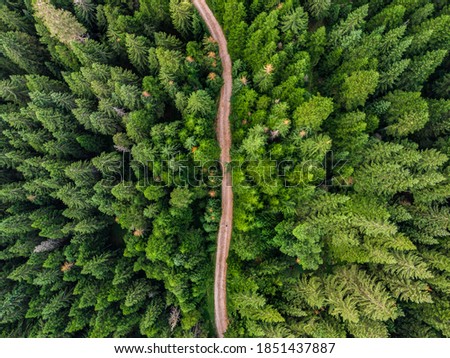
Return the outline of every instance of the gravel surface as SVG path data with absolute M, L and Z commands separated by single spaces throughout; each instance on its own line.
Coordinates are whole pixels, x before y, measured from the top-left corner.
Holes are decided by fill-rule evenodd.
M 230 111 L 230 102 L 232 91 L 232 66 L 230 57 L 227 48 L 227 42 L 221 27 L 214 15 L 204 0 L 191 0 L 205 22 L 212 36 L 218 44 L 219 48 L 219 53 L 223 70 L 222 75 L 224 81 L 219 102 L 216 123 L 216 128 L 217 136 L 221 150 L 220 160 L 222 168 L 223 178 L 221 191 L 222 207 L 222 213 L 217 241 L 214 293 L 215 317 L 216 328 L 218 337 L 223 337 L 228 325 L 228 321 L 226 301 L 226 285 L 227 263 L 232 230 L 233 206 L 233 198 L 231 173 L 226 170 L 227 164 L 231 162 L 230 158 L 231 136 L 229 119 Z

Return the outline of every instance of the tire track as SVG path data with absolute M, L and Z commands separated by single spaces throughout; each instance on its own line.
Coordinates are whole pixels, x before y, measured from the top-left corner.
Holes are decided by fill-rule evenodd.
M 230 110 L 230 102 L 232 91 L 232 66 L 230 57 L 227 48 L 227 42 L 225 36 L 221 27 L 214 15 L 204 0 L 192 0 L 193 4 L 205 22 L 212 36 L 218 44 L 219 48 L 219 53 L 223 70 L 222 75 L 224 82 L 221 91 L 216 121 L 216 127 L 217 137 L 221 149 L 220 160 L 223 175 L 221 191 L 222 207 L 222 212 L 217 240 L 216 263 L 215 270 L 214 293 L 214 307 L 215 323 L 218 337 L 223 338 L 228 325 L 228 319 L 226 301 L 226 287 L 227 259 L 229 251 L 232 230 L 233 204 L 232 179 L 231 174 L 227 169 L 227 165 L 231 162 L 230 154 L 231 142 L 231 133 L 229 120 Z

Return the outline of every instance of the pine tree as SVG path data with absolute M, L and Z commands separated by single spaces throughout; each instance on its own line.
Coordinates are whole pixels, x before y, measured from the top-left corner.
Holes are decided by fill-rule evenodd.
M 76 14 L 84 24 L 91 25 L 94 23 L 96 16 L 95 12 L 96 8 L 96 5 L 90 0 L 74 0 L 74 9 Z
M 28 20 L 22 15 L 20 13 L 17 9 L 11 9 L 6 5 L 2 4 L 0 7 L 0 20 L 2 24 L 7 31 L 22 31 L 28 34 L 32 28 Z
M 309 11 L 315 18 L 320 19 L 326 16 L 331 4 L 331 0 L 309 0 L 307 3 L 308 9 Z
M 26 79 L 22 76 L 14 75 L 7 79 L 1 81 L 0 90 L 0 97 L 7 101 L 13 102 L 19 104 L 26 102 L 29 98 L 28 93 L 26 86 Z
M 390 103 L 390 105 L 385 115 L 386 121 L 389 125 L 386 129 L 388 134 L 401 137 L 409 134 L 423 128 L 428 121 L 429 117 L 428 110 L 428 106 L 425 100 L 421 98 L 420 92 L 412 92 L 394 91 L 383 98 Z
M 373 94 L 378 84 L 379 74 L 375 71 L 357 71 L 346 77 L 342 86 L 341 100 L 348 111 L 355 108 L 358 106 L 364 106 L 365 103 L 369 95 Z
M 80 42 L 84 41 L 85 35 L 87 31 L 76 19 L 71 13 L 65 10 L 56 8 L 51 4 L 49 0 L 37 0 L 32 4 L 35 11 L 35 16 L 42 21 L 49 31 L 51 36 L 54 37 L 64 44 L 69 45 L 74 41 Z
M 308 15 L 301 6 L 300 6 L 293 10 L 289 13 L 284 15 L 282 19 L 282 31 L 286 33 L 289 32 L 296 36 L 306 31 L 308 23 Z
M 48 71 L 43 66 L 42 59 L 48 57 L 44 51 L 40 46 L 36 38 L 25 33 L 21 32 L 10 32 L 6 32 L 0 33 L 0 52 L 27 73 L 45 73 Z
M 186 109 L 187 113 L 194 115 L 199 115 L 207 117 L 211 117 L 214 112 L 214 103 L 206 91 L 200 90 L 191 94 L 188 100 L 187 108 Z
M 447 4 L 414 0 L 334 2 L 329 0 L 285 1 L 209 0 L 209 6 L 223 28 L 232 60 L 233 92 L 230 117 L 233 161 L 227 168 L 232 175 L 234 199 L 233 236 L 230 245 L 227 280 L 229 326 L 226 335 L 236 337 L 449 337 L 450 312 L 449 209 L 448 159 L 450 155 L 448 58 L 450 17 Z M 215 335 L 207 307 L 214 282 L 212 254 L 221 217 L 219 147 L 213 125 L 222 82 L 219 47 L 192 2 L 186 0 L 95 1 L 4 0 L 0 6 L 0 227 L 0 337 L 210 337 Z
M 226 36 L 231 57 L 236 60 L 240 54 L 244 49 L 245 43 L 245 39 L 248 26 L 245 20 L 246 14 L 245 7 L 243 3 L 235 0 L 224 2 L 224 10 L 223 21 L 224 31 Z
M 339 24 L 334 26 L 330 34 L 330 43 L 334 46 L 341 46 L 342 48 L 346 48 L 359 39 L 361 35 L 361 31 L 360 28 L 364 25 L 368 12 L 368 5 L 364 5 L 353 11 L 348 16 L 345 20 L 341 20 Z
M 170 0 L 170 13 L 172 21 L 174 26 L 181 34 L 186 35 L 188 34 L 192 27 L 193 6 L 190 1 L 182 0 Z
M 313 96 L 309 101 L 304 103 L 296 109 L 293 115 L 294 120 L 297 128 L 301 130 L 308 129 L 315 131 L 319 130 L 323 121 L 326 120 L 333 110 L 333 103 L 332 99 L 318 96 Z
M 383 26 L 389 29 L 394 28 L 401 25 L 406 10 L 405 6 L 398 4 L 393 4 L 386 7 L 380 12 L 371 18 L 367 25 L 369 29 L 373 29 Z
M 137 36 L 130 34 L 126 34 L 126 45 L 129 58 L 132 63 L 139 71 L 144 72 L 146 71 L 148 60 L 148 50 L 149 48 L 147 44 L 146 38 L 142 36 Z
M 435 70 L 442 62 L 447 53 L 447 50 L 437 50 L 435 51 L 430 51 L 423 55 L 413 58 L 407 70 L 406 70 L 401 78 L 400 84 L 402 89 L 409 91 L 420 91 L 422 88 L 424 83 Z

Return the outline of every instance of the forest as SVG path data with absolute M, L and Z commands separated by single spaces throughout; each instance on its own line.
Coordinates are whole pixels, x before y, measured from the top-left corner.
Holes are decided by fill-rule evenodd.
M 438 0 L 206 0 L 224 30 L 232 63 L 233 86 L 230 119 L 232 139 L 231 160 L 227 169 L 232 173 L 234 200 L 233 228 L 227 270 L 227 306 L 229 323 L 225 337 L 450 337 L 450 1 Z M 190 0 L 0 0 L 0 337 L 215 337 L 214 312 L 214 272 L 217 235 L 221 216 L 221 171 L 215 119 L 223 80 L 218 45 Z

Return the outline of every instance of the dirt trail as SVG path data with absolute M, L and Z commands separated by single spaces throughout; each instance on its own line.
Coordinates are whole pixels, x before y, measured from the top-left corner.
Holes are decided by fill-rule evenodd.
M 223 337 L 227 328 L 228 322 L 226 302 L 226 286 L 227 260 L 231 238 L 233 211 L 233 197 L 231 173 L 226 170 L 227 164 L 231 161 L 230 157 L 231 137 L 229 118 L 230 112 L 230 100 L 232 92 L 232 66 L 230 57 L 227 48 L 227 42 L 221 27 L 214 15 L 204 0 L 192 0 L 192 2 L 205 22 L 213 38 L 217 41 L 219 48 L 219 53 L 223 70 L 222 75 L 224 82 L 221 92 L 217 115 L 216 126 L 217 136 L 221 150 L 220 160 L 222 168 L 223 177 L 221 190 L 222 206 L 222 213 L 217 241 L 216 261 L 214 289 L 215 322 L 218 337 Z

